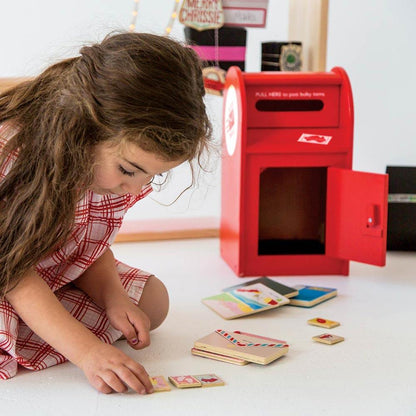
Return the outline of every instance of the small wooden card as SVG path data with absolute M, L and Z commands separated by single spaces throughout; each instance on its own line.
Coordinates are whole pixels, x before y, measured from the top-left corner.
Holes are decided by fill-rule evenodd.
M 221 378 L 214 374 L 203 374 L 201 375 L 194 375 L 195 378 L 201 383 L 202 387 L 207 387 L 224 386 L 225 384 L 223 380 Z
M 327 319 L 321 318 L 318 317 L 318 318 L 311 319 L 307 321 L 309 323 L 308 324 L 321 327 L 328 328 L 332 328 L 336 327 L 340 325 L 340 323 L 336 321 L 332 321 Z
M 229 363 L 239 365 L 246 365 L 250 362 L 243 359 L 232 357 L 222 354 L 206 350 L 201 350 L 197 348 L 192 348 L 191 351 L 192 354 L 198 356 L 206 358 L 214 359 L 215 360 Z
M 335 344 L 341 342 L 345 340 L 345 338 L 340 336 L 335 335 L 326 333 L 320 335 L 312 337 L 313 340 L 318 342 L 328 344 L 330 345 Z
M 153 386 L 155 392 L 157 392 L 170 391 L 171 389 L 167 381 L 164 376 L 151 376 L 150 379 Z
M 178 388 L 184 388 L 201 387 L 202 383 L 192 375 L 183 375 L 181 376 L 169 376 L 168 378 L 170 382 Z

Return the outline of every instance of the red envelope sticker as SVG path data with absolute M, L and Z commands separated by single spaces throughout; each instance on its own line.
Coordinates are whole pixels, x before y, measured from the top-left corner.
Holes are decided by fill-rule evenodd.
M 302 142 L 314 144 L 328 145 L 332 138 L 332 136 L 321 135 L 317 134 L 308 134 L 304 133 L 299 137 L 298 142 Z

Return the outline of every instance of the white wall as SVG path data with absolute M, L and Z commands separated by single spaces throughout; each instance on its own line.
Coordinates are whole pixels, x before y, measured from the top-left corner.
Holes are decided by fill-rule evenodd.
M 416 24 L 416 2 L 412 0 L 330 0 L 328 38 L 327 69 L 337 66 L 342 66 L 348 71 L 354 94 L 355 110 L 354 169 L 384 173 L 386 165 L 416 166 L 416 136 L 415 132 L 416 110 Z
M 330 4 L 327 67 L 342 66 L 346 69 L 351 79 L 355 102 L 355 132 L 354 169 L 384 173 L 386 165 L 416 165 L 416 151 L 413 122 L 416 115 L 415 97 L 416 93 L 416 49 L 414 43 L 416 36 L 416 27 L 413 23 L 416 17 L 416 3 L 412 0 L 332 0 Z M 69 2 L 52 0 L 24 1 L 16 2 L 1 0 L 0 7 L 0 77 L 34 75 L 54 61 L 75 54 L 83 43 L 98 41 L 111 30 L 128 29 L 134 2 L 129 0 L 73 0 Z M 170 185 L 164 192 L 158 193 L 134 207 L 128 215 L 130 219 L 169 217 L 191 217 L 220 216 L 220 160 L 214 154 L 211 161 L 211 173 L 202 175 L 198 188 L 186 194 L 172 206 L 166 207 L 157 204 L 153 199 L 166 203 L 170 202 L 189 182 L 189 169 L 179 168 L 174 174 Z M 270 0 L 266 29 L 249 29 L 248 35 L 246 71 L 260 71 L 260 42 L 274 40 L 286 40 L 288 31 L 288 0 Z M 140 0 L 137 30 L 163 34 L 174 2 L 170 0 Z M 214 127 L 216 145 L 220 142 L 222 100 L 218 97 L 207 96 L 207 105 Z M 176 39 L 183 39 L 183 26 L 176 21 L 172 34 Z

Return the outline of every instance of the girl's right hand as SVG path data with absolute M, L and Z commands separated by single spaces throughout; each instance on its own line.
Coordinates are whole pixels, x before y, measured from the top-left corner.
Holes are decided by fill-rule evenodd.
M 108 394 L 114 391 L 119 393 L 126 392 L 129 387 L 140 394 L 152 393 L 154 390 L 150 380 L 149 376 L 144 367 L 113 346 L 100 341 L 94 347 L 89 349 L 88 351 L 77 364 L 84 372 L 91 385 L 99 391 Z

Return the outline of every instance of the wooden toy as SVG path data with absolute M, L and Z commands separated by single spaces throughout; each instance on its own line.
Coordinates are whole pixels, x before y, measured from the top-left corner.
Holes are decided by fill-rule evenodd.
M 206 350 L 201 350 L 197 348 L 193 347 L 190 352 L 194 355 L 206 358 L 214 359 L 215 360 L 229 363 L 239 365 L 246 365 L 250 362 L 243 359 L 242 359 L 221 354 Z
M 290 299 L 290 305 L 294 306 L 305 307 L 312 307 L 318 304 L 337 296 L 337 289 L 333 288 L 328 288 L 315 286 L 299 285 L 294 286 L 298 291 L 298 295 Z
M 182 375 L 180 376 L 169 376 L 168 378 L 170 382 L 178 388 L 184 388 L 201 387 L 202 383 L 192 375 Z
M 327 72 L 243 72 L 236 66 L 227 71 L 224 93 L 222 176 L 220 243 L 221 256 L 238 276 L 349 274 L 349 260 L 384 266 L 386 254 L 388 175 L 353 171 L 353 102 L 351 86 L 346 72 L 338 66 Z
M 225 319 L 232 319 L 248 315 L 279 307 L 289 303 L 289 299 L 277 292 L 261 283 L 256 283 L 241 287 L 216 295 L 203 299 L 202 302 L 211 309 Z
M 170 391 L 171 389 L 167 381 L 164 377 L 165 376 L 151 376 L 150 379 L 154 389 L 154 392 L 159 392 Z
M 313 340 L 318 342 L 328 344 L 330 345 L 335 344 L 341 342 L 345 340 L 345 338 L 340 336 L 335 335 L 326 333 L 320 335 L 312 337 Z
M 289 345 L 284 341 L 239 331 L 228 332 L 220 329 L 194 342 L 194 348 L 244 360 L 258 364 L 265 365 L 281 357 L 287 353 L 289 349 Z
M 224 292 L 228 292 L 243 288 L 246 286 L 259 283 L 264 285 L 287 298 L 293 298 L 299 294 L 298 289 L 294 287 L 290 287 L 266 277 L 262 277 L 257 279 L 253 280 L 237 285 L 223 289 Z
M 308 324 L 321 327 L 328 328 L 333 328 L 339 326 L 340 324 L 339 322 L 333 321 L 318 317 L 318 318 L 311 319 L 307 321 L 309 323 Z
M 201 375 L 194 375 L 194 377 L 198 380 L 199 380 L 202 385 L 202 387 L 207 387 L 224 386 L 225 384 L 223 380 L 221 378 L 214 374 L 203 374 Z

